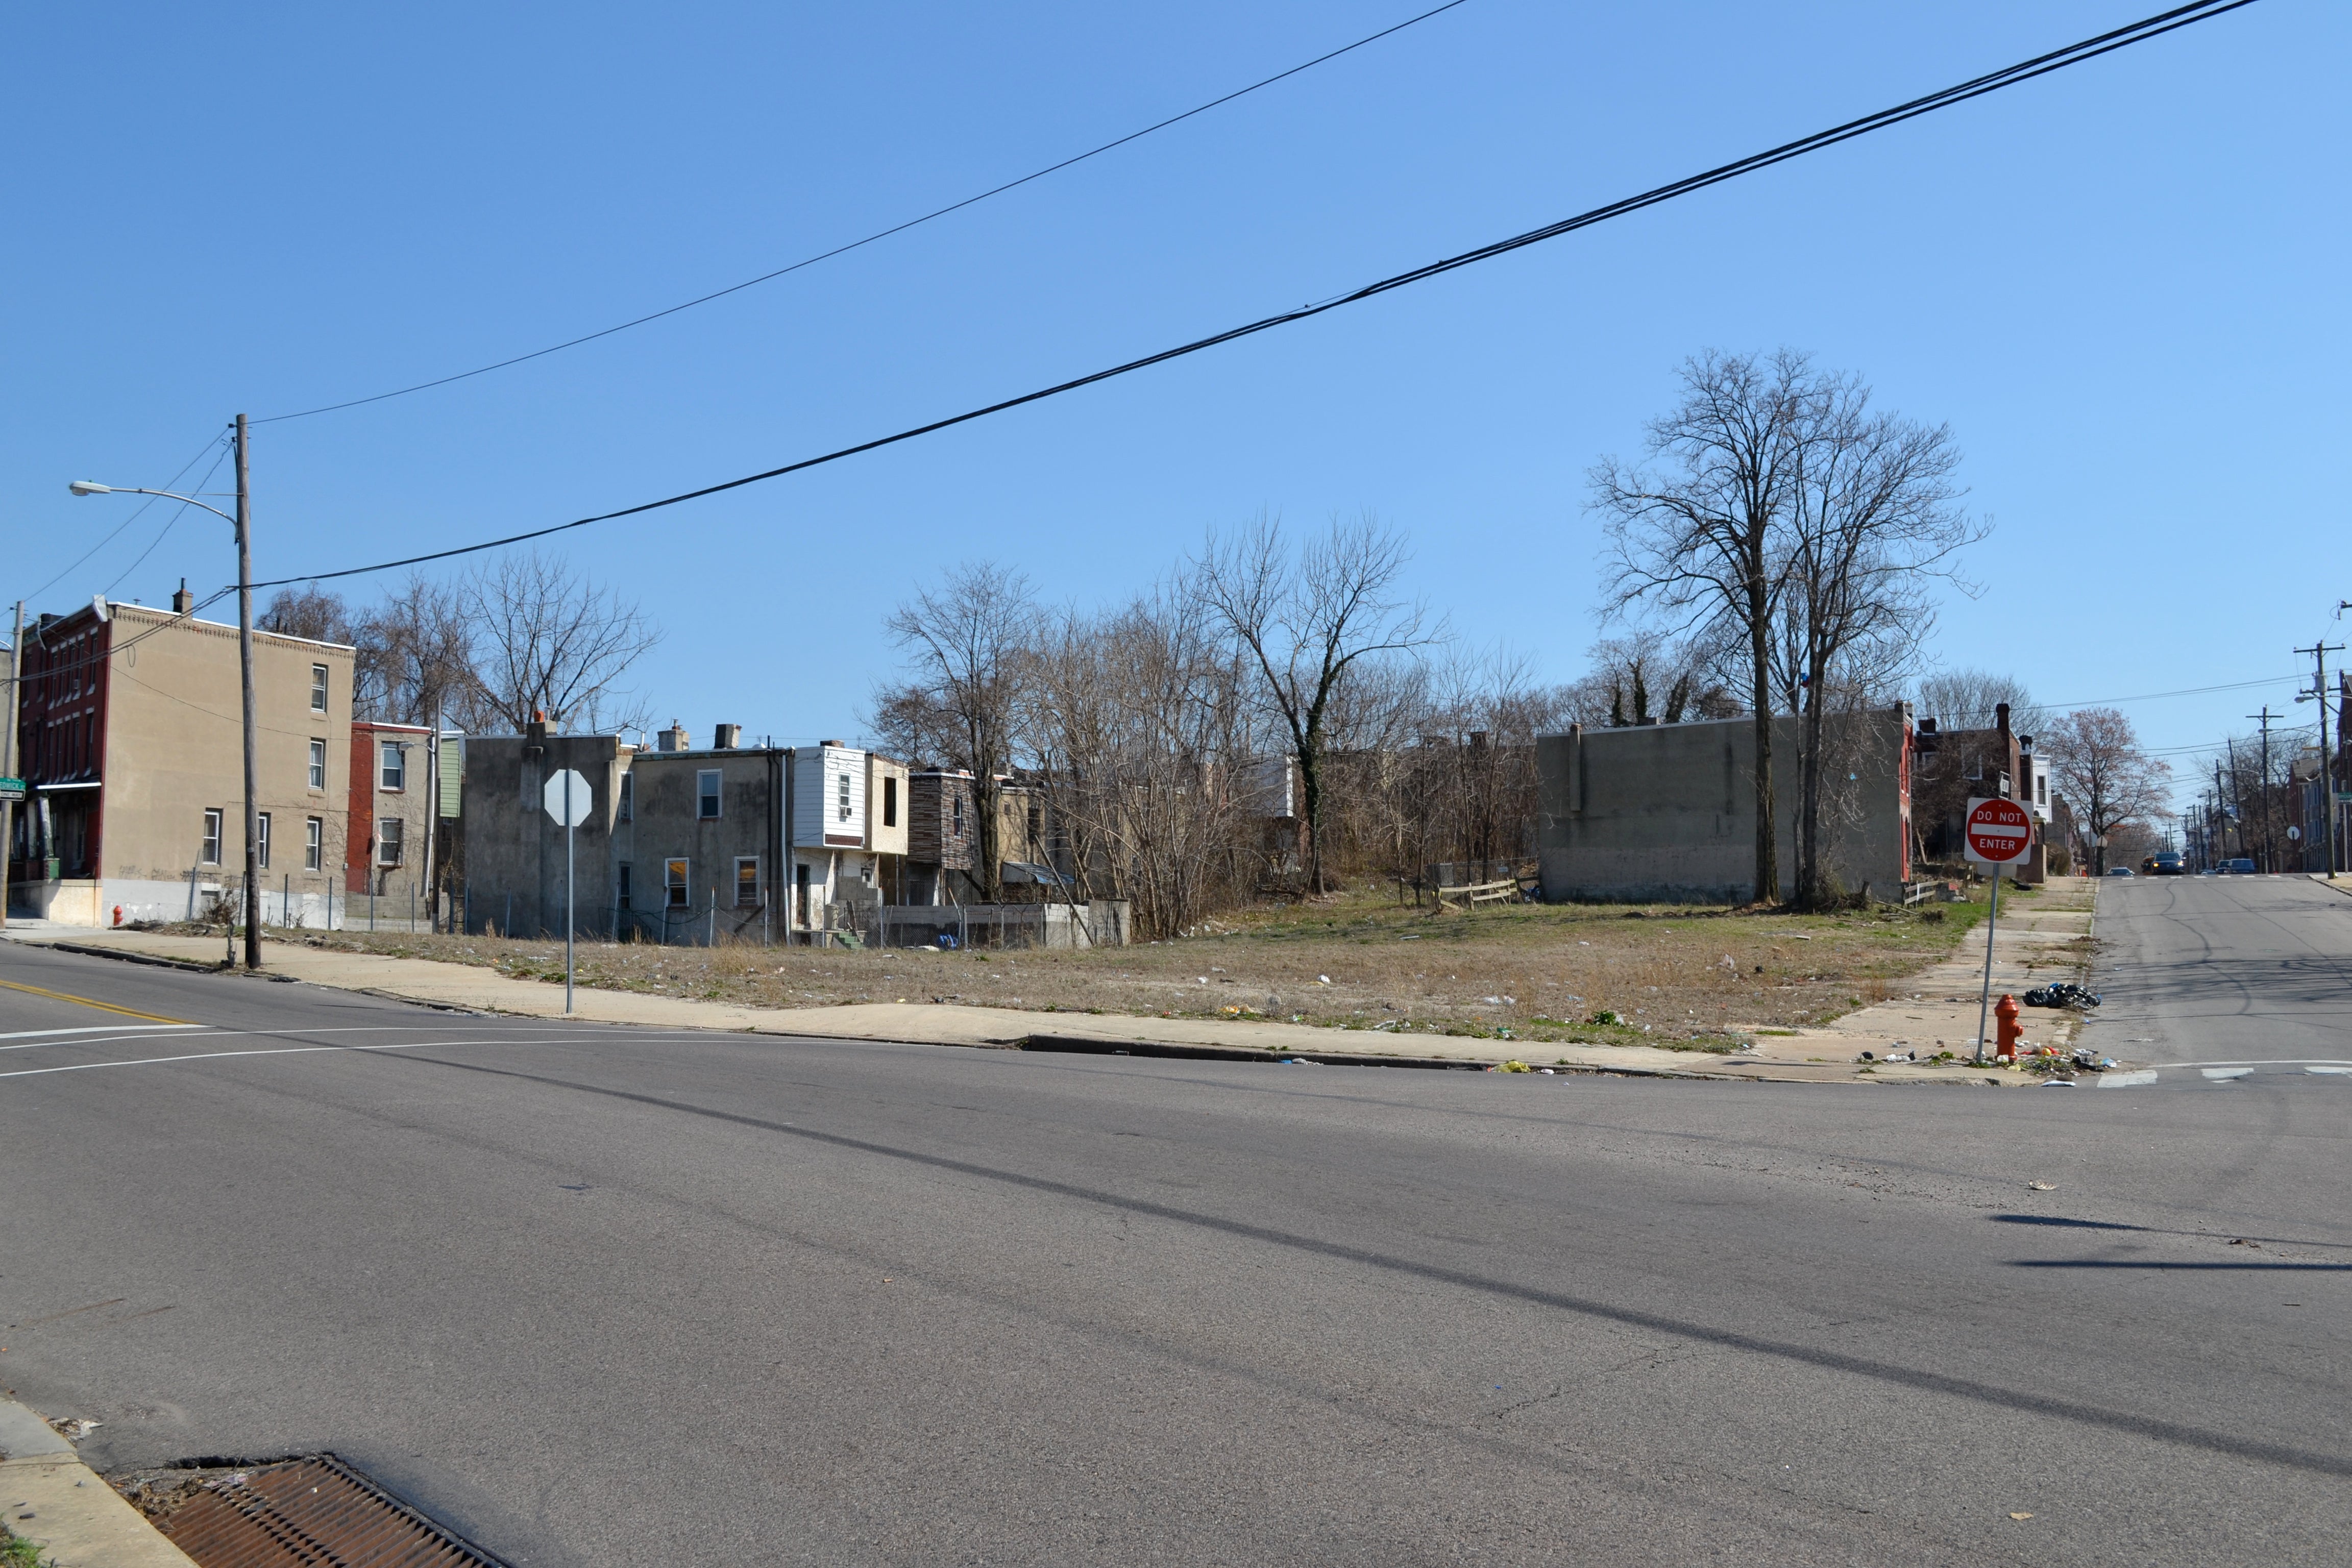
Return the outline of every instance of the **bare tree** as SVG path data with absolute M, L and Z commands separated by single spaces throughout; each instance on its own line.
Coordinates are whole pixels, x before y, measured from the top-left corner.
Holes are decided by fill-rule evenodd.
M 1326 890 L 1324 851 L 1326 757 L 1334 707 L 1350 676 L 1371 661 L 1426 647 L 1443 634 L 1428 628 L 1423 608 L 1393 596 L 1408 556 L 1402 537 L 1368 516 L 1350 525 L 1334 519 L 1328 531 L 1294 553 L 1277 521 L 1265 517 L 1230 537 L 1212 535 L 1191 577 L 1193 587 L 1261 678 L 1263 698 L 1292 748 L 1299 776 L 1308 892 Z
M 1024 689 L 1032 676 L 1039 618 L 1028 578 L 989 562 L 955 567 L 937 588 L 922 590 L 886 624 L 914 659 L 915 677 L 902 695 L 916 698 L 927 714 L 930 743 L 954 747 L 941 761 L 971 771 L 976 804 L 978 873 L 986 902 L 1002 899 L 1001 808 L 1003 777 L 1013 763 Z M 895 697 L 877 705 L 877 729 L 899 700 Z
M 1612 614 L 1647 605 L 1680 621 L 1680 630 L 1718 625 L 1746 644 L 1748 700 L 1754 721 L 1756 831 L 1753 898 L 1776 900 L 1780 892 L 1771 731 L 1773 617 L 1780 605 L 1787 560 L 1780 531 L 1800 475 L 1803 417 L 1810 391 L 1807 357 L 1785 349 L 1769 359 L 1709 352 L 1685 363 L 1681 405 L 1649 426 L 1644 464 L 1627 465 L 1604 458 L 1590 474 L 1595 508 L 1608 515 L 1614 568 L 1608 604 Z
M 467 616 L 459 589 L 413 575 L 386 602 L 360 615 L 355 705 L 366 716 L 401 723 L 435 724 L 446 719 L 470 731 L 489 728 L 499 716 L 477 672 L 476 626 Z
M 1916 703 L 1920 716 L 1935 719 L 1944 731 L 1993 729 L 1997 723 L 1997 707 L 2004 702 L 2010 705 L 2011 730 L 2039 736 L 2052 722 L 2048 712 L 2032 700 L 2024 683 L 2013 677 L 1970 667 L 1937 672 L 1917 680 Z
M 2092 840 L 2095 875 L 2105 875 L 2105 847 L 2100 840 L 2127 824 L 2141 823 L 2170 812 L 2169 764 L 2145 752 L 2129 721 L 2116 708 L 2088 708 L 2065 714 L 2048 726 L 2048 751 L 2054 780 L 2074 811 L 2077 822 Z
M 257 629 L 310 640 L 351 646 L 358 641 L 358 624 L 343 598 L 314 584 L 300 588 L 278 589 L 255 622 Z
M 1823 858 L 1824 723 L 1832 707 L 1857 710 L 1888 689 L 1915 655 L 1932 616 L 1924 590 L 1930 576 L 1950 576 L 1952 557 L 1984 533 L 1955 506 L 1959 492 L 1951 477 L 1959 460 L 1947 428 L 1925 426 L 1869 407 L 1870 392 L 1853 375 L 1822 375 L 1806 384 L 1798 418 L 1798 475 L 1790 488 L 1785 599 L 1801 693 L 1801 745 L 1796 902 L 1811 909 L 1832 900 Z
M 634 604 L 574 570 L 560 557 L 535 552 L 505 556 L 468 575 L 455 590 L 455 611 L 472 630 L 475 650 L 471 678 L 487 712 L 520 731 L 540 711 L 562 717 L 575 730 L 641 728 L 648 711 L 618 684 L 633 665 L 659 641 L 660 632 Z

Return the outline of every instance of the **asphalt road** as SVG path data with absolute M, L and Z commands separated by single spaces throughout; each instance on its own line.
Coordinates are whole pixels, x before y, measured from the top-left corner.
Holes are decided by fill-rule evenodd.
M 0 979 L 203 1026 L 173 1029 L 12 988 L 0 1003 L 0 1382 L 47 1413 L 102 1419 L 84 1455 L 102 1468 L 335 1448 L 519 1563 L 2340 1563 L 2352 1532 L 2352 1436 L 2347 1436 L 2352 1079 L 2254 1079 L 2201 1093 L 1703 1083 L 1223 1064 L 675 1035 L 434 1014 L 348 994 L 0 947 Z
M 2096 928 L 2098 986 L 2105 999 L 2084 1041 L 2132 1064 L 2158 1068 L 2160 1086 L 2187 1089 L 2254 1078 L 2342 1077 L 2352 1073 L 2352 879 L 2339 879 L 2340 890 L 2303 876 L 2110 879 L 2101 882 Z

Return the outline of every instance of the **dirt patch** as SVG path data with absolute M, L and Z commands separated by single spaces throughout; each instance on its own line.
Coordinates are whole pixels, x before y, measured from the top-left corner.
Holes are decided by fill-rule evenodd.
M 1946 957 L 1982 911 L 1973 904 L 1802 916 L 1679 906 L 1487 906 L 1468 913 L 1434 914 L 1367 898 L 1338 897 L 1307 905 L 1281 904 L 1221 920 L 1185 940 L 1088 952 L 791 949 L 723 943 L 714 948 L 581 942 L 577 978 L 583 986 L 778 1009 L 900 1000 L 1082 1013 L 1234 1019 L 1264 1018 L 1337 1028 L 1731 1049 L 1736 1026 L 1802 1026 L 1902 994 L 1906 977 Z M 562 983 L 562 942 L 392 933 L 287 931 L 284 939 L 324 948 L 474 964 L 516 977 Z

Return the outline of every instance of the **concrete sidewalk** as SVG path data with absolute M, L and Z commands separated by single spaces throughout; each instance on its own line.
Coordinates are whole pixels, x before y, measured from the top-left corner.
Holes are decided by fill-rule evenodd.
M 1014 1047 L 1034 1036 L 1076 1042 L 1263 1052 L 1271 1058 L 1337 1056 L 1453 1061 L 1482 1067 L 1515 1058 L 1535 1065 L 1664 1076 L 1811 1081 L 1871 1081 L 1904 1075 L 1898 1067 L 1859 1075 L 1861 1049 L 1883 1057 L 1889 1042 L 1930 1017 L 1918 1003 L 1888 1003 L 1791 1036 L 1759 1036 L 1757 1051 L 1728 1055 L 1631 1046 L 1580 1045 L 1319 1027 L 1291 1024 L 902 1003 L 774 1009 L 583 987 L 576 989 L 574 1018 L 599 1023 L 961 1047 Z M 268 939 L 265 944 L 266 973 L 291 980 L 467 1011 L 554 1018 L 564 1016 L 562 987 L 465 964 L 336 951 Z M 26 943 L 173 962 L 216 971 L 225 947 L 218 939 L 118 931 L 43 931 L 9 932 Z M 1995 973 L 1996 990 L 2024 976 L 2027 963 L 2081 932 L 2041 909 L 2002 920 Z M 1973 980 L 1961 988 L 1959 972 L 1982 967 L 1982 939 L 1974 937 L 1959 954 L 1908 983 L 1931 997 L 1975 994 Z M 1938 1012 L 1933 1034 L 1956 1041 L 1974 1034 L 1974 1017 L 1946 1026 Z M 251 984 L 252 977 L 223 973 L 223 984 Z M 1949 1070 L 1918 1069 L 1916 1076 L 1950 1078 Z
M 0 1400 L 0 1504 L 6 1504 L 5 1524 L 12 1533 L 40 1547 L 44 1562 L 58 1568 L 197 1568 L 193 1560 L 156 1531 L 146 1519 L 79 1460 L 72 1447 L 35 1413 L 20 1405 Z

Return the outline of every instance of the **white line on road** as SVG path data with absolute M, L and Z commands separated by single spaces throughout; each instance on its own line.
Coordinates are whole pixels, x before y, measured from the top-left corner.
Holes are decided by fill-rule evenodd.
M 2305 1069 L 2306 1073 L 2323 1075 L 2344 1075 L 2352 1076 L 2352 1066 L 2330 1065 L 2308 1065 Z
M 2137 1070 L 2123 1072 L 2112 1072 L 2102 1075 L 2096 1081 L 2100 1088 L 2106 1089 L 2137 1087 L 2158 1081 L 2158 1074 L 2154 1070 Z
M 0 1034 L 0 1040 L 31 1038 L 37 1037 L 85 1035 L 105 1033 L 124 1030 L 128 1026 L 109 1025 L 60 1028 L 26 1030 Z M 194 1023 L 157 1023 L 141 1026 L 139 1032 L 154 1032 L 169 1030 L 201 1029 L 207 1026 Z
M 446 1047 L 515 1044 L 592 1043 L 608 1037 L 584 1036 L 567 1039 L 560 1037 L 517 1042 L 510 1037 L 484 1039 L 432 1039 L 371 1045 L 323 1045 L 196 1053 L 163 1058 L 84 1063 L 0 1072 L 0 1079 L 152 1065 L 159 1065 L 220 1058 L 331 1052 L 369 1052 Z
M 2210 1068 L 2200 1069 L 2206 1079 L 2218 1081 L 2233 1080 L 2250 1075 L 2254 1068 L 2249 1067 L 2220 1068 Z

